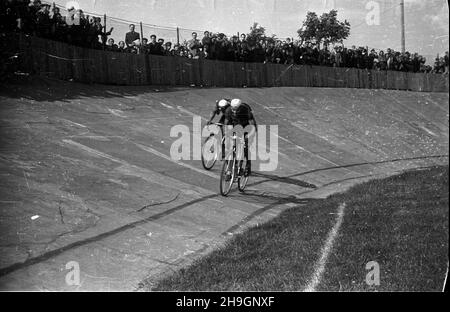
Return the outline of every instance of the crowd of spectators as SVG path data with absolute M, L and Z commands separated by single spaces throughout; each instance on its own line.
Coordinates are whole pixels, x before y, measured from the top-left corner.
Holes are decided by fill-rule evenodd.
M 73 8 L 69 10 L 67 16 L 63 16 L 58 7 L 43 3 L 39 0 L 2 0 L 0 3 L 0 18 L 2 21 L 0 28 L 2 32 L 18 31 L 37 36 L 54 40 L 66 42 L 74 45 L 97 49 L 102 49 L 104 44 L 114 28 L 105 33 L 100 17 L 85 15 L 82 10 Z
M 0 5 L 1 31 L 19 31 L 42 37 L 65 42 L 75 45 L 92 48 L 118 52 L 187 57 L 196 59 L 201 58 L 227 61 L 273 63 L 282 64 L 313 65 L 382 70 L 392 70 L 410 72 L 421 72 L 448 73 L 448 50 L 443 57 L 437 57 L 433 66 L 426 65 L 426 58 L 416 53 L 403 53 L 389 49 L 382 51 L 370 50 L 366 47 L 346 47 L 342 45 L 329 46 L 300 41 L 289 38 L 283 41 L 273 37 L 256 39 L 246 35 L 228 37 L 222 33 L 215 34 L 205 31 L 202 40 L 198 39 L 198 34 L 193 31 L 191 39 L 182 43 L 173 44 L 153 35 L 149 38 L 141 38 L 140 33 L 135 31 L 135 25 L 129 25 L 129 30 L 124 39 L 116 44 L 113 38 L 107 38 L 112 34 L 113 28 L 106 32 L 99 17 L 85 15 L 83 10 L 70 9 L 67 16 L 62 16 L 58 7 L 53 7 L 47 4 L 43 4 L 38 0 L 5 0 Z

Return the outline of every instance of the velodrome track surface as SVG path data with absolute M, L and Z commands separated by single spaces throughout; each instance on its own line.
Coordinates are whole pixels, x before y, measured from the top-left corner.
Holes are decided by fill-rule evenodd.
M 235 233 L 269 219 L 288 207 L 299 209 L 309 201 L 343 190 L 357 182 L 394 174 L 407 169 L 448 163 L 449 133 L 449 115 L 448 94 L 376 90 L 307 88 L 218 89 L 101 86 L 35 79 L 27 84 L 1 85 L 0 188 L 0 290 L 134 290 L 145 277 L 156 277 L 187 264 L 222 244 Z M 245 195 L 236 191 L 226 198 L 219 195 L 219 162 L 211 172 L 204 171 L 199 161 L 173 162 L 168 155 L 174 138 L 169 137 L 171 126 L 184 123 L 192 130 L 193 114 L 207 119 L 215 101 L 222 97 L 239 97 L 251 104 L 259 124 L 278 125 L 279 165 L 275 172 L 254 172 Z M 81 286 L 66 285 L 66 263 L 77 260 L 81 270 Z

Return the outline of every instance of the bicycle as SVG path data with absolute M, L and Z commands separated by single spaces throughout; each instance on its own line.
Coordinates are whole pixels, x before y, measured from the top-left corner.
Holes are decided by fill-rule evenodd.
M 215 164 L 218 158 L 219 150 L 217 143 L 217 141 L 216 136 L 213 132 L 209 137 L 206 138 L 204 143 L 202 147 L 201 156 L 202 164 L 205 170 L 211 170 Z M 222 147 L 224 146 L 225 138 L 223 135 L 220 143 Z M 220 126 L 218 127 L 223 127 L 224 125 L 220 123 L 210 123 L 213 125 Z M 213 141 L 214 138 L 216 141 Z
M 220 191 L 222 196 L 226 196 L 230 193 L 233 183 L 237 180 L 239 192 L 244 192 L 246 186 L 248 181 L 249 177 L 245 169 L 247 166 L 247 161 L 248 161 L 246 157 L 236 157 L 242 154 L 246 147 L 245 139 L 239 138 L 242 144 L 240 145 L 243 149 L 240 149 L 238 154 L 237 147 L 237 136 L 234 132 L 232 137 L 233 141 L 233 148 L 225 161 L 224 161 L 220 178 Z M 240 161 L 237 159 L 241 159 Z

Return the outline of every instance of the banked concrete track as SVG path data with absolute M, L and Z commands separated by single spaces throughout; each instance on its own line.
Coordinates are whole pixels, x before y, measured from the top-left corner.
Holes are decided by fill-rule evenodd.
M 266 221 L 288 207 L 299 209 L 310 201 L 347 188 L 355 183 L 396 173 L 408 169 L 448 163 L 449 133 L 449 115 L 448 94 L 349 89 L 298 88 L 234 89 L 163 89 L 156 87 L 118 87 L 80 84 L 47 80 L 33 80 L 26 84 L 1 85 L 0 206 L 0 290 L 134 290 L 145 277 L 155 277 L 184 265 L 218 247 L 230 237 L 248 227 Z M 215 100 L 223 97 L 239 97 L 251 104 L 259 124 L 278 125 L 279 164 L 275 172 L 255 172 L 249 183 L 247 194 L 232 193 L 227 199 L 219 195 L 219 164 L 210 172 L 205 172 L 199 161 L 184 161 L 177 163 L 170 159 L 170 147 L 175 138 L 170 138 L 170 129 L 175 125 L 186 125 L 191 129 L 194 114 L 207 119 Z M 66 277 L 72 267 L 65 267 L 72 260 L 80 265 L 81 286 L 67 286 Z

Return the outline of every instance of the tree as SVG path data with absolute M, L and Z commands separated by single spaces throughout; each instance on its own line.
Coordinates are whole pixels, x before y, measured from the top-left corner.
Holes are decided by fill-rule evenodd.
M 247 34 L 247 40 L 250 44 L 254 44 L 262 39 L 265 39 L 266 37 L 265 32 L 265 28 L 261 26 L 256 22 L 255 21 L 253 25 L 250 29 L 250 32 L 251 33 Z
M 302 42 L 315 42 L 317 37 L 317 32 L 319 28 L 320 21 L 316 13 L 314 12 L 307 12 L 306 20 L 303 23 L 302 27 L 297 31 L 300 38 L 301 38 Z
M 343 23 L 337 19 L 337 10 L 332 10 L 328 13 L 323 13 L 319 18 L 315 12 L 308 12 L 306 19 L 303 23 L 302 28 L 298 30 L 299 37 L 304 41 L 313 42 L 320 45 L 322 43 L 325 45 L 337 43 L 340 43 L 350 35 L 350 24 L 346 19 Z

